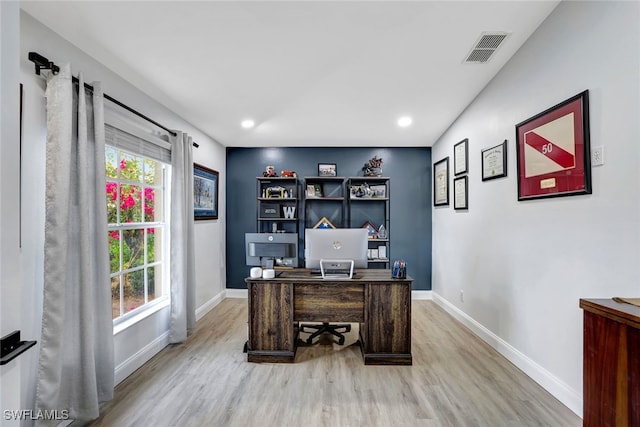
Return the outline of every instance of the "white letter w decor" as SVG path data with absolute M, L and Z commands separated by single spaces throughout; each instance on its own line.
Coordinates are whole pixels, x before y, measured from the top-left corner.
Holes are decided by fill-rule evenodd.
M 283 206 L 284 217 L 288 219 L 294 219 L 296 207 L 294 206 Z

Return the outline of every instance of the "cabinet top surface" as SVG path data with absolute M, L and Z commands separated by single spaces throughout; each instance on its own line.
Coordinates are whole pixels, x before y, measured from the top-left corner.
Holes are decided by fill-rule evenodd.
M 356 177 L 349 177 L 348 179 L 351 181 L 386 181 L 390 179 L 389 177 L 385 176 L 360 176 Z
M 640 328 L 640 307 L 632 304 L 622 302 L 622 303 L 617 302 L 609 298 L 603 299 L 580 299 L 580 308 L 592 313 L 599 314 L 630 325 Z
M 296 177 L 290 177 L 277 176 L 273 177 L 257 177 L 258 180 L 269 181 L 273 180 L 275 181 L 282 180 L 282 181 L 286 180 L 293 181 L 297 181 L 298 178 Z
M 414 280 L 409 276 L 404 279 L 395 279 L 391 277 L 391 271 L 382 269 L 357 269 L 354 273 L 353 279 L 322 279 L 321 275 L 311 274 L 310 269 L 300 268 L 288 270 L 282 270 L 280 275 L 273 279 L 267 279 L 259 278 L 255 279 L 247 277 L 244 281 L 248 283 L 265 282 L 290 282 L 309 283 L 313 282 L 318 283 L 331 283 L 342 282 L 347 283 L 372 282 L 387 283 L 391 282 L 404 283 L 410 283 Z
M 345 177 L 337 176 L 308 176 L 304 177 L 304 180 L 315 181 L 342 181 L 346 179 Z
M 340 180 L 363 181 L 385 181 L 390 179 L 390 177 L 384 176 L 358 176 L 352 177 L 330 176 L 306 176 L 301 179 L 310 180 Z M 278 176 L 272 177 L 258 176 L 257 179 L 260 180 L 297 180 L 301 177 L 288 177 Z

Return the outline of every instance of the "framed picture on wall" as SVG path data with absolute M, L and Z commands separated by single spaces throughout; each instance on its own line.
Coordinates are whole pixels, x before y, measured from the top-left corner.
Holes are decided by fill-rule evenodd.
M 334 163 L 318 163 L 318 176 L 334 177 L 337 176 L 337 165 Z
M 449 204 L 449 189 L 448 185 L 449 179 L 449 157 L 447 157 L 435 163 L 433 169 L 433 184 L 434 206 L 443 206 Z
M 218 208 L 219 172 L 201 165 L 194 164 L 194 180 L 193 184 L 194 190 L 194 220 L 205 220 L 218 219 Z
M 482 181 L 485 181 L 507 176 L 507 139 L 502 144 L 482 150 L 481 152 L 482 170 Z
M 572 195 L 591 194 L 591 173 L 588 98 L 588 91 L 584 91 L 516 125 L 518 188 L 518 201 Z
M 468 209 L 468 177 L 466 176 L 454 178 L 454 186 L 453 184 L 454 192 L 454 210 L 464 210 Z
M 458 175 L 463 174 L 468 172 L 468 139 L 463 139 L 463 140 L 454 145 L 454 175 Z

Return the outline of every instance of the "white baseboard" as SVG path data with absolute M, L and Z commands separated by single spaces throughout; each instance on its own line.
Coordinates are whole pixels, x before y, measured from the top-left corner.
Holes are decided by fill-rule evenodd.
M 227 288 L 225 293 L 225 297 L 228 298 L 248 298 L 248 291 L 247 289 L 243 289 Z
M 433 293 L 433 300 L 446 311 L 470 330 L 477 336 L 501 354 L 521 370 L 555 397 L 577 415 L 582 418 L 583 402 L 581 393 L 575 390 L 538 364 L 472 318 L 436 293 Z
M 115 385 L 118 384 L 158 353 L 169 344 L 169 331 L 167 331 L 148 344 L 123 362 L 115 368 Z
M 418 290 L 412 290 L 412 300 L 432 300 L 433 298 L 432 291 Z
M 198 321 L 222 301 L 224 300 L 225 296 L 225 292 L 221 292 L 213 298 L 208 301 L 204 304 L 196 309 L 195 315 L 196 317 L 196 321 Z

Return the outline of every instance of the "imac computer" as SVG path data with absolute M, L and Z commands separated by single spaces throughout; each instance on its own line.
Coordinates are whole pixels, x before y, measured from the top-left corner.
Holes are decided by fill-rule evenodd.
M 320 260 L 330 260 L 335 261 L 339 260 L 352 261 L 355 268 L 367 268 L 368 233 L 366 228 L 349 228 L 321 229 L 305 229 L 305 267 L 317 272 L 321 268 Z
M 246 266 L 258 266 L 271 269 L 275 266 L 298 267 L 298 233 L 245 233 Z

